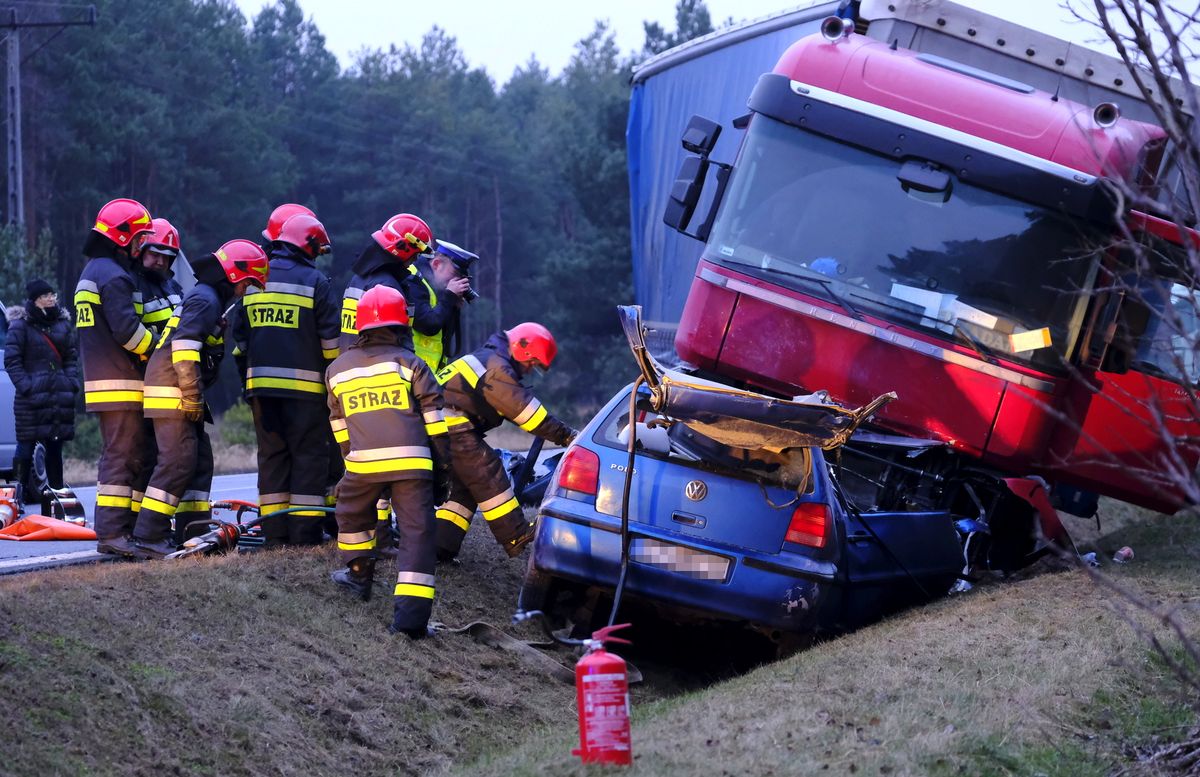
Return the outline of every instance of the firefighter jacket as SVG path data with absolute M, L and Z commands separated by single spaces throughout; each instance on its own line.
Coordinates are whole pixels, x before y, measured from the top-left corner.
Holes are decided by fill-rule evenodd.
M 200 281 L 188 293 L 168 321 L 148 365 L 145 380 L 144 414 L 149 418 L 183 418 L 181 399 L 185 396 L 197 396 L 215 381 L 224 347 L 223 333 L 225 327 L 224 310 L 229 301 L 224 297 L 231 292 Z
M 152 333 L 156 343 L 160 337 L 166 324 L 182 300 L 183 295 L 181 285 L 168 273 L 164 275 L 135 266 L 133 273 L 135 288 L 132 297 L 135 311 L 142 322 Z
M 345 352 L 356 342 L 358 334 L 356 323 L 358 301 L 365 291 L 377 285 L 384 285 L 404 293 L 403 283 L 408 273 L 405 264 L 379 247 L 373 241 L 362 252 L 352 266 L 353 274 L 342 298 L 339 344 L 341 352 Z M 401 338 L 402 346 L 412 351 L 411 333 L 407 329 Z
M 338 312 L 328 279 L 308 258 L 286 246 L 277 245 L 271 252 L 269 279 L 264 290 L 250 289 L 242 301 L 242 309 L 235 332 L 235 355 L 245 354 L 247 366 L 245 386 L 248 397 L 275 397 L 321 401 L 325 392 L 324 369 L 338 354 Z
M 521 384 L 519 366 L 511 359 L 507 338 L 502 331 L 490 336 L 483 347 L 454 361 L 436 374 L 443 387 L 446 422 L 451 432 L 470 429 L 483 433 L 498 426 L 507 419 L 526 431 L 559 445 L 568 445 L 574 435 L 574 430 L 549 413 L 529 388 Z
M 331 427 L 344 455 L 345 470 L 371 482 L 390 482 L 398 480 L 433 477 L 435 458 L 440 469 L 449 465 L 449 442 L 442 409 L 443 405 L 441 389 L 432 372 L 411 350 L 402 346 L 396 333 L 386 328 L 366 332 L 326 370 Z
M 138 318 L 133 299 L 135 287 L 128 256 L 117 255 L 93 257 L 84 267 L 75 291 L 74 299 L 80 355 L 83 365 L 85 403 L 89 412 L 142 410 L 143 385 L 141 367 L 152 346 L 153 335 Z
M 449 344 L 452 338 L 457 336 L 459 325 L 460 297 L 446 291 L 439 297 L 431 282 L 432 275 L 427 258 L 411 266 L 401 289 L 407 303 L 415 353 L 427 363 L 435 372 L 445 366 Z

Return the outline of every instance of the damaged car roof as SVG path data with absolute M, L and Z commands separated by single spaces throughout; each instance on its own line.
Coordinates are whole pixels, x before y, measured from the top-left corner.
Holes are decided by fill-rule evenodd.
M 683 422 L 687 426 L 723 444 L 746 449 L 782 450 L 788 448 L 815 446 L 829 451 L 845 443 L 858 426 L 897 396 L 894 391 L 883 394 L 861 408 L 851 410 L 820 401 L 820 393 L 791 401 L 738 389 L 664 367 L 652 356 L 646 346 L 640 306 L 618 306 L 622 327 L 646 384 L 651 391 L 650 402 L 655 411 Z

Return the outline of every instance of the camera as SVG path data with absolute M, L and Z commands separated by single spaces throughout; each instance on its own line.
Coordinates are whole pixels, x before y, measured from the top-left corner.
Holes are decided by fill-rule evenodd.
M 471 303 L 479 297 L 478 293 L 471 287 L 468 287 L 461 296 L 464 302 Z

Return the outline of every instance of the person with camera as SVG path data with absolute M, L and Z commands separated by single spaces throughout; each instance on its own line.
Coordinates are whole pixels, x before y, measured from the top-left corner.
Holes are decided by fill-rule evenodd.
M 478 256 L 448 241 L 435 240 L 434 252 L 417 260 L 411 267 L 401 289 L 408 303 L 415 352 L 435 372 L 447 364 L 450 356 L 456 356 L 460 332 L 460 318 L 462 303 L 473 301 L 478 296 L 471 287 L 471 269 Z
M 36 501 L 32 463 L 36 444 L 40 441 L 44 446 L 47 483 L 53 488 L 63 488 L 63 442 L 73 439 L 76 397 L 80 390 L 77 340 L 71 318 L 57 303 L 57 294 L 46 280 L 35 279 L 26 283 L 27 301 L 23 307 L 14 306 L 8 310 L 9 326 L 5 347 L 4 364 L 17 392 L 12 406 L 18 443 L 13 461 L 13 478 L 22 492 L 18 498 L 23 501 Z

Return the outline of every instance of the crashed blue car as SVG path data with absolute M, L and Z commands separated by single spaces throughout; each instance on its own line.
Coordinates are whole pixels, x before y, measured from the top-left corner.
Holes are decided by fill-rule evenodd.
M 560 460 L 538 509 L 538 529 L 517 609 L 572 616 L 590 603 L 610 601 L 626 568 L 621 594 L 673 621 L 735 621 L 774 637 L 853 629 L 900 608 L 945 595 L 964 569 L 963 546 L 953 518 L 948 512 L 886 512 L 851 508 L 839 476 L 840 447 L 888 397 L 855 412 L 837 408 L 813 398 L 791 401 L 766 397 L 661 368 L 647 353 L 636 308 L 622 309 L 627 333 L 643 374 L 630 423 L 632 384 L 618 393 L 588 424 Z M 631 430 L 635 434 L 632 474 L 629 470 Z

